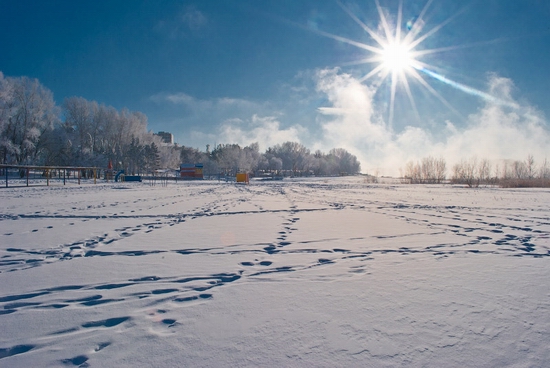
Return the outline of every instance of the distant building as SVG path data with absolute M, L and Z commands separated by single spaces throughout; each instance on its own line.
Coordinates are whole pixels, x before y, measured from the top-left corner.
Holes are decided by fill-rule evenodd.
M 174 144 L 174 141 L 173 134 L 168 132 L 161 131 L 157 133 L 155 133 L 155 135 L 160 136 L 163 142 L 164 143 L 172 145 Z
M 204 178 L 203 173 L 203 165 L 202 163 L 192 164 L 185 163 L 180 165 L 180 177 L 184 179 L 202 179 Z

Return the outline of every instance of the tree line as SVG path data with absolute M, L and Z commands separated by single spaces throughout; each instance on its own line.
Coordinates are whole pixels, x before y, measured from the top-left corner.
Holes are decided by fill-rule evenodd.
M 197 162 L 205 162 L 204 171 L 208 174 L 216 173 L 233 174 L 240 171 L 259 174 L 264 173 L 272 173 L 287 176 L 307 176 L 312 175 L 319 176 L 352 175 L 360 172 L 360 163 L 357 158 L 346 150 L 341 148 L 332 149 L 326 154 L 319 150 L 313 153 L 301 143 L 288 141 L 268 148 L 264 153 L 260 153 L 258 142 L 242 148 L 236 144 L 220 144 L 211 150 L 208 146 L 206 151 L 202 152 L 197 149 L 183 146 L 181 150 L 181 161 L 190 163 Z
M 498 164 L 493 164 L 489 159 L 479 159 L 475 157 L 464 159 L 454 165 L 449 180 L 451 184 L 463 184 L 469 187 L 478 187 L 482 185 L 498 185 L 502 187 L 550 187 L 550 162 L 546 158 L 537 165 L 534 156 L 529 154 L 525 160 L 504 160 Z M 429 184 L 434 183 L 442 183 L 447 181 L 447 168 L 445 160 L 441 158 L 437 159 L 429 156 L 418 162 L 409 161 L 406 165 L 403 176 L 409 183 Z
M 147 129 L 148 120 L 145 114 L 124 109 L 120 110 L 79 97 L 71 97 L 64 100 L 61 106 L 56 105 L 52 92 L 37 80 L 26 77 L 5 77 L 0 71 L 0 159 L 3 164 L 62 166 L 83 166 L 106 167 L 108 162 L 112 162 L 114 169 L 123 169 L 132 174 L 149 173 L 158 169 L 177 169 L 180 163 L 203 163 L 206 171 L 211 175 L 241 171 L 285 173 L 289 175 L 322 175 L 355 174 L 360 172 L 360 164 L 356 157 L 344 149 L 336 148 L 324 153 L 318 150 L 313 153 L 299 142 L 287 142 L 270 147 L 262 154 L 257 143 L 244 147 L 234 144 L 221 144 L 211 149 L 208 145 L 205 151 L 190 147 L 164 144 L 161 138 Z

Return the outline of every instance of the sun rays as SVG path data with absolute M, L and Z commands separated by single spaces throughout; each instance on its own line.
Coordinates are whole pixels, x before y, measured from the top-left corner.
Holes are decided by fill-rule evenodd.
M 379 15 L 381 32 L 377 32 L 368 26 L 346 7 L 342 2 L 338 1 L 340 7 L 374 40 L 375 45 L 358 46 L 370 52 L 371 56 L 360 61 L 360 63 L 369 63 L 374 65 L 373 69 L 360 79 L 364 82 L 375 76 L 380 77 L 380 82 L 376 84 L 380 87 L 387 78 L 390 84 L 390 94 L 388 123 L 391 128 L 393 123 L 397 90 L 402 87 L 415 115 L 420 121 L 420 117 L 410 85 L 411 81 L 417 82 L 433 95 L 446 106 L 456 113 L 458 113 L 444 97 L 428 84 L 421 73 L 433 68 L 419 59 L 423 56 L 437 52 L 440 50 L 418 50 L 419 45 L 451 21 L 453 16 L 425 33 L 422 33 L 425 25 L 424 17 L 432 1 L 428 1 L 419 15 L 407 21 L 403 30 L 403 5 L 401 0 L 397 11 L 395 24 L 391 23 L 378 0 L 374 0 Z M 451 48 L 445 48 L 446 51 Z
M 356 47 L 367 53 L 366 57 L 346 65 L 370 64 L 372 68 L 363 76 L 358 79 L 362 82 L 367 82 L 371 79 L 377 80 L 370 84 L 378 90 L 384 85 L 389 85 L 389 92 L 388 124 L 391 130 L 394 118 L 397 93 L 404 93 L 416 118 L 420 121 L 421 119 L 411 86 L 413 83 L 423 88 L 443 105 L 463 120 L 462 114 L 449 103 L 434 87 L 430 85 L 429 80 L 436 81 L 489 102 L 514 108 L 518 106 L 499 99 L 494 96 L 453 80 L 437 72 L 438 68 L 421 59 L 436 54 L 479 45 L 488 42 L 479 42 L 469 45 L 461 45 L 432 48 L 422 48 L 426 40 L 432 37 L 459 16 L 467 8 L 464 8 L 426 31 L 426 25 L 425 16 L 433 0 L 428 0 L 419 14 L 406 21 L 403 18 L 403 1 L 400 0 L 396 14 L 391 14 L 382 7 L 379 0 L 374 0 L 379 18 L 379 25 L 376 30 L 370 27 L 363 21 L 343 3 L 337 0 L 338 4 L 345 13 L 366 32 L 373 42 L 369 44 L 316 29 L 312 31 L 321 35 Z

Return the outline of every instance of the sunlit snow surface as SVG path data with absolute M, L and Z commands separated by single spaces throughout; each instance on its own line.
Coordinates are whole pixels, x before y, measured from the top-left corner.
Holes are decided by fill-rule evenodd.
M 117 183 L 0 189 L 0 365 L 4 367 L 59 366 L 108 367 L 258 366 L 353 367 L 464 367 L 543 367 L 550 359 L 550 189 L 515 190 L 492 188 L 468 189 L 463 187 L 368 184 L 361 177 L 253 182 L 249 186 L 214 182 L 183 182 L 152 186 L 146 183 Z

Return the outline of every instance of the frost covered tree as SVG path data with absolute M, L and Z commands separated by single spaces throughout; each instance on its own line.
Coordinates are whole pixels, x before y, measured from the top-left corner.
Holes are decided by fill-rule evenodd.
M 0 86 L 0 147 L 3 163 L 23 164 L 36 162 L 40 157 L 43 147 L 40 141 L 42 135 L 47 131 L 53 129 L 55 123 L 58 119 L 58 112 L 51 91 L 39 83 L 38 79 L 31 79 L 26 77 L 16 78 L 5 78 L 2 74 Z
M 0 72 L 0 148 L 2 155 L 2 162 L 7 163 L 9 153 L 15 151 L 15 147 L 12 147 L 12 142 L 8 139 L 6 134 L 11 116 L 14 108 L 13 99 L 13 83 L 4 77 L 2 72 Z
M 360 170 L 360 164 L 356 156 L 353 155 L 346 150 L 342 148 L 334 148 L 329 151 L 329 156 L 334 156 L 339 172 L 335 174 L 343 173 L 350 174 L 357 174 Z
M 0 154 L 2 163 L 29 164 L 45 164 L 55 166 L 91 166 L 106 167 L 110 160 L 116 169 L 125 169 L 132 173 L 161 168 L 177 168 L 178 164 L 184 162 L 203 163 L 206 170 L 212 174 L 221 169 L 233 172 L 242 171 L 253 172 L 260 170 L 285 171 L 294 175 L 309 175 L 313 169 L 316 175 L 333 175 L 343 172 L 354 174 L 361 170 L 357 158 L 344 149 L 332 149 L 329 154 L 317 153 L 313 156 L 303 144 L 288 141 L 270 148 L 262 155 L 257 142 L 243 148 L 236 144 L 219 145 L 212 151 L 202 152 L 189 148 L 163 144 L 160 139 L 147 130 L 147 118 L 144 114 L 124 109 L 120 110 L 78 97 L 67 98 L 60 109 L 55 105 L 51 92 L 36 80 L 25 77 L 7 79 L 0 71 Z
M 158 147 L 156 143 L 152 141 L 149 145 L 145 146 L 145 169 L 151 172 L 160 168 L 161 163 L 160 162 L 160 152 Z
M 300 143 L 287 141 L 282 144 L 274 146 L 268 149 L 269 154 L 279 158 L 282 160 L 282 169 L 291 171 L 295 174 L 301 171 L 305 171 L 313 163 L 310 159 L 310 150 Z
M 63 108 L 65 137 L 67 141 L 58 148 L 63 149 L 68 146 L 72 151 L 72 160 L 71 165 L 104 166 L 111 160 L 116 169 L 124 169 L 131 173 L 138 173 L 159 168 L 176 168 L 179 161 L 179 151 L 173 147 L 164 146 L 159 138 L 147 130 L 147 116 L 140 112 L 133 112 L 126 109 L 119 111 L 111 107 L 100 105 L 94 101 L 89 101 L 79 97 L 72 97 L 64 101 Z
M 166 169 L 172 169 L 177 170 L 181 162 L 180 159 L 180 151 L 178 146 L 172 145 L 164 145 L 160 144 L 159 149 L 160 167 Z M 202 160 L 198 162 L 204 162 Z
M 41 140 L 43 145 L 42 160 L 45 165 L 52 166 L 70 166 L 73 162 L 73 150 L 71 138 L 69 137 L 65 128 L 58 123 L 53 130 L 47 131 L 42 135 Z
M 219 169 L 227 173 L 235 173 L 240 171 L 251 172 L 257 170 L 261 157 L 259 150 L 259 146 L 256 142 L 247 147 L 242 148 L 237 144 L 232 144 L 218 145 L 211 153 L 210 157 L 216 162 Z
M 241 148 L 238 144 L 219 144 L 211 153 L 212 160 L 216 162 L 219 169 L 226 174 L 233 173 L 233 174 L 239 171 L 239 159 Z
M 180 159 L 181 163 L 189 163 L 187 164 L 202 163 L 205 159 L 204 154 L 197 149 L 192 147 L 182 146 L 180 149 Z
M 88 101 L 81 97 L 72 97 L 65 100 L 63 105 L 65 121 L 64 125 L 71 138 L 74 152 L 74 162 L 78 165 L 91 165 L 95 151 L 95 144 L 97 139 L 98 129 L 98 117 L 99 109 L 98 104 L 94 101 Z
M 278 167 L 287 172 L 291 172 L 294 175 L 308 175 L 312 173 L 316 175 L 339 175 L 343 173 L 353 175 L 360 172 L 360 163 L 356 157 L 343 148 L 337 148 L 331 149 L 327 155 L 319 150 L 312 154 L 309 149 L 297 142 L 285 142 L 285 143 L 268 148 L 264 155 L 266 164 L 270 170 L 279 170 Z
M 131 142 L 126 152 L 128 173 L 133 175 L 137 174 L 141 174 L 141 170 L 145 168 L 145 146 L 141 144 L 139 138 L 133 137 Z
M 96 133 L 96 137 L 94 145 L 96 156 L 96 165 L 100 166 L 109 160 L 113 160 L 117 144 L 116 140 L 116 136 L 117 122 L 119 118 L 119 113 L 115 108 L 103 105 L 100 105 L 94 121 Z M 97 162 L 98 156 L 103 161 L 101 162 Z
M 240 159 L 240 168 L 247 172 L 251 172 L 255 171 L 258 167 L 260 163 L 262 156 L 259 150 L 259 144 L 256 142 L 244 147 Z

